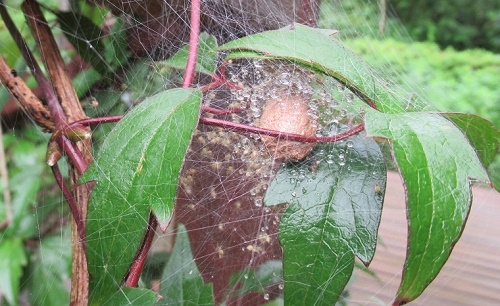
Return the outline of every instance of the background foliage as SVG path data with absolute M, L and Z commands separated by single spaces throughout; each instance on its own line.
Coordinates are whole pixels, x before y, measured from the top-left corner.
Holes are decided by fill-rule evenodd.
M 490 50 L 494 52 L 500 52 L 500 1 L 494 0 L 471 1 L 465 0 L 440 1 L 426 0 L 415 1 L 407 0 L 397 0 L 390 2 L 394 10 L 393 13 L 407 29 L 412 38 L 417 40 L 434 42 L 443 48 L 451 46 L 459 50 L 474 48 L 480 48 Z

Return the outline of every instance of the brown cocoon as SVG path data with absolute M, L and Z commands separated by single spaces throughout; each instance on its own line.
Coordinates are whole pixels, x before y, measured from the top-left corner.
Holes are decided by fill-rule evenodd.
M 282 94 L 278 99 L 270 99 L 264 107 L 260 120 L 259 127 L 278 131 L 307 136 L 315 136 L 317 123 L 308 113 L 309 109 L 309 99 L 301 95 L 290 95 Z M 297 161 L 303 159 L 311 152 L 316 143 L 306 143 L 286 140 L 264 135 L 260 138 L 266 146 L 269 152 L 276 160 L 289 161 Z

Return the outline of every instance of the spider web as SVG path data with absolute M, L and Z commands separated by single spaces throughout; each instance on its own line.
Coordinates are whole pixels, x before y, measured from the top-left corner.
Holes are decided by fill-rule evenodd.
M 150 266 L 154 268 L 155 258 L 159 258 L 159 270 L 164 266 L 161 257 L 170 252 L 173 245 L 175 224 L 182 223 L 187 227 L 196 263 L 206 282 L 213 282 L 216 299 L 222 302 L 231 273 L 247 268 L 256 269 L 270 260 L 280 260 L 282 255 L 277 235 L 280 217 L 284 207 L 266 207 L 263 202 L 265 191 L 282 162 L 276 159 L 276 151 L 270 147 L 257 134 L 243 134 L 227 129 L 200 124 L 196 129 L 180 175 L 175 214 L 167 233 L 158 232 L 152 250 Z M 103 1 L 109 9 L 102 7 L 91 10 L 93 18 L 104 23 L 103 35 L 112 38 L 111 43 L 128 50 L 131 64 L 124 69 L 109 68 L 113 71 L 109 78 L 110 86 L 93 83 L 92 74 L 81 73 L 78 80 L 87 84 L 90 90 L 83 95 L 87 113 L 97 116 L 122 114 L 153 93 L 180 86 L 182 72 L 150 64 L 167 58 L 184 46 L 189 36 L 189 6 L 180 1 L 154 1 L 145 6 L 144 2 Z M 204 93 L 203 105 L 225 110 L 238 108 L 242 111 L 216 117 L 230 121 L 258 126 L 267 101 L 274 99 L 283 99 L 283 95 L 302 95 L 309 101 L 307 117 L 317 125 L 316 135 L 323 136 L 323 128 L 340 125 L 351 127 L 360 122 L 362 114 L 359 109 L 363 104 L 352 92 L 332 78 L 323 76 L 288 62 L 268 60 L 239 60 L 228 64 L 226 78 L 243 89 L 219 87 Z M 395 295 L 400 278 L 405 254 L 404 247 L 406 236 L 404 194 L 397 176 L 390 173 L 387 199 L 380 232 L 383 243 L 379 248 L 372 266 L 381 280 L 377 280 L 362 272 L 356 272 L 345 300 L 347 304 L 388 304 Z M 280 28 L 296 21 L 304 21 L 300 15 L 300 1 L 215 1 L 202 1 L 202 28 L 215 37 L 219 45 L 237 38 L 267 30 Z M 357 37 L 380 37 L 377 3 L 370 1 L 331 1 L 323 0 L 316 16 L 319 27 L 341 30 L 337 37 L 349 44 L 349 39 Z M 500 242 L 492 238 L 479 241 L 467 237 L 469 225 L 455 251 L 481 249 L 492 256 L 476 258 L 465 251 L 459 257 L 452 255 L 450 264 L 445 266 L 443 273 L 414 304 L 423 305 L 446 303 L 436 298 L 445 295 L 444 291 L 456 288 L 452 283 L 456 279 L 465 278 L 470 269 L 481 265 L 483 260 L 492 257 L 500 252 L 494 245 Z M 477 190 L 481 198 L 473 207 L 470 223 L 474 222 L 486 232 L 492 229 L 493 217 L 500 213 L 489 204 L 499 201 L 496 193 Z M 256 305 L 279 297 L 283 289 L 283 283 L 265 284 L 266 292 L 261 294 L 254 293 L 231 303 L 246 305 Z M 426 102 L 426 92 L 417 84 L 405 78 L 406 82 L 398 93 L 403 100 L 414 95 Z M 379 54 L 381 61 L 388 62 L 383 71 L 377 71 L 379 76 L 402 77 L 395 61 L 388 60 L 399 56 L 395 53 Z M 391 19 L 386 22 L 386 32 L 403 40 L 410 40 L 401 26 Z M 94 142 L 97 149 L 112 127 L 100 126 L 94 130 Z M 479 210 L 491 212 L 486 222 L 481 223 L 475 215 Z M 211 81 L 206 76 L 197 75 L 194 86 L 201 86 Z M 119 53 L 111 54 L 96 54 L 104 60 L 111 58 L 120 63 Z M 483 281 L 469 282 L 473 288 L 484 286 Z M 341 163 L 344 156 L 331 156 L 332 162 Z M 6 2 L 10 10 L 19 10 L 18 4 Z M 484 276 L 492 283 L 499 282 L 498 277 Z M 59 25 L 53 21 L 52 26 L 57 36 Z M 454 304 L 469 304 L 456 297 Z M 58 3 L 46 3 L 54 9 L 60 8 Z M 63 51 L 68 59 L 75 54 L 70 51 Z M 151 285 L 160 281 L 152 276 Z M 91 106 L 93 101 L 97 101 L 98 107 Z M 91 48 L 95 42 L 86 41 Z M 430 103 L 425 109 L 434 109 Z M 66 31 L 67 36 L 77 35 Z M 298 163 L 310 162 L 307 158 Z M 116 279 L 117 286 L 123 280 Z

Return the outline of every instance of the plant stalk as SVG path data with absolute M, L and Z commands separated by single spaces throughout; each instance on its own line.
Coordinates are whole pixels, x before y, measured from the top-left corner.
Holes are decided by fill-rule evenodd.
M 148 224 L 146 230 L 143 240 L 136 256 L 133 262 L 125 279 L 125 287 L 137 287 L 147 256 L 151 247 L 155 232 L 158 222 L 156 217 L 151 211 L 148 220 Z
M 191 0 L 191 11 L 190 32 L 190 36 L 188 56 L 187 60 L 186 69 L 183 80 L 182 85 L 183 88 L 187 88 L 191 87 L 196 65 L 198 49 L 199 42 L 200 26 L 200 14 L 201 16 L 200 0 Z
M 345 132 L 332 136 L 308 136 L 284 132 L 251 126 L 233 122 L 212 118 L 200 117 L 200 122 L 205 124 L 223 127 L 242 133 L 252 133 L 274 137 L 281 139 L 291 140 L 292 141 L 305 142 L 326 143 L 339 141 L 359 133 L 364 130 L 364 124 L 362 123 L 355 126 L 351 129 Z
M 2 181 L 3 193 L 5 207 L 6 219 L 0 222 L 0 231 L 9 225 L 13 217 L 11 205 L 11 194 L 10 190 L 9 185 L 8 171 L 5 156 L 5 150 L 3 140 L 3 131 L 0 123 L 0 169 Z

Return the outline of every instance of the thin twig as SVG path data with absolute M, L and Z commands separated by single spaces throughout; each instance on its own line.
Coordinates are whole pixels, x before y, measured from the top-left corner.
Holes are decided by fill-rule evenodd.
M 151 211 L 148 219 L 148 223 L 144 237 L 138 252 L 133 262 L 125 279 L 125 287 L 137 287 L 139 279 L 145 263 L 148 254 L 151 247 L 155 232 L 158 222 L 156 217 Z
M 78 126 L 89 126 L 99 124 L 111 123 L 119 121 L 123 118 L 123 115 L 117 115 L 115 116 L 102 117 L 92 118 L 88 118 L 77 121 L 74 122 L 68 125 L 66 129 L 67 130 L 74 128 Z
M 4 5 L 3 0 L 0 0 L 0 12 L 5 24 L 27 64 L 44 95 L 50 111 L 52 119 L 56 126 L 63 126 L 67 120 L 58 101 L 57 97 L 49 82 L 43 73 L 34 56 L 24 40 L 21 34 L 13 22 Z
M 41 127 L 46 130 L 53 131 L 55 126 L 51 116 L 51 112 L 46 108 L 40 100 L 31 90 L 20 76 L 7 63 L 4 58 L 0 54 L 0 81 L 19 104 L 22 110 Z
M 379 8 L 379 35 L 382 35 L 384 31 L 386 26 L 387 10 L 387 1 L 385 0 L 379 0 L 379 4 L 378 2 Z
M 6 161 L 3 140 L 3 133 L 2 128 L 0 123 L 0 169 L 2 181 L 3 193 L 5 208 L 6 216 L 5 220 L 0 223 L 0 230 L 8 226 L 13 217 L 12 213 L 11 204 L 11 194 L 10 190 L 9 185 L 8 171 Z
M 227 80 L 224 75 L 223 73 L 224 72 L 220 72 L 221 76 L 220 77 L 216 75 L 212 75 L 213 82 L 203 86 L 201 89 L 202 92 L 205 92 L 220 86 L 224 86 L 237 90 L 242 90 L 242 87 L 241 87 L 236 84 L 232 82 Z M 222 70 L 224 66 L 221 66 L 221 71 L 223 71 Z
M 68 203 L 74 219 L 78 229 L 78 233 L 80 238 L 80 242 L 85 246 L 85 226 L 84 221 L 81 216 L 79 211 L 77 205 L 73 199 L 73 196 L 70 191 L 67 187 L 60 172 L 59 168 L 57 164 L 51 167 L 51 168 L 57 183 L 62 191 L 65 198 Z
M 65 69 L 65 64 L 59 51 L 58 46 L 38 3 L 34 0 L 26 0 L 21 7 L 25 15 L 29 27 L 36 41 L 38 47 L 47 71 L 49 78 L 57 96 L 68 122 L 84 119 L 85 115 L 72 84 L 72 80 L 69 77 Z
M 191 0 L 191 11 L 190 34 L 189 48 L 186 68 L 182 84 L 182 88 L 187 88 L 191 87 L 196 65 L 198 49 L 199 42 L 200 26 L 200 0 Z
M 85 159 L 82 153 L 75 144 L 63 135 L 57 136 L 57 142 L 62 150 L 71 161 L 79 173 L 79 174 L 83 174 L 89 165 Z
M 203 117 L 200 117 L 200 122 L 205 124 L 223 127 L 231 129 L 237 132 L 252 133 L 274 137 L 281 139 L 291 140 L 292 141 L 305 142 L 326 143 L 339 141 L 341 140 L 357 134 L 364 130 L 364 124 L 362 123 L 345 132 L 332 136 L 308 136 L 284 132 L 251 126 L 219 119 Z

